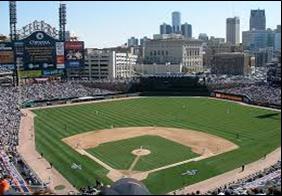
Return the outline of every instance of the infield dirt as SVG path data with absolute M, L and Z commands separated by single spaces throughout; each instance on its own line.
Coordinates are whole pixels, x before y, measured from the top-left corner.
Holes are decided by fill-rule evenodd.
M 237 145 L 227 140 L 220 137 L 205 133 L 197 131 L 182 129 L 173 128 L 157 127 L 129 127 L 125 128 L 118 128 L 95 131 L 93 131 L 75 135 L 62 140 L 66 143 L 79 153 L 83 155 L 87 156 L 98 163 L 105 168 L 109 170 L 108 176 L 111 180 L 115 181 L 125 176 L 135 178 L 139 180 L 145 180 L 149 174 L 158 171 L 193 161 L 197 161 L 220 154 L 233 150 L 237 149 L 239 147 Z M 148 135 L 158 136 L 181 144 L 190 148 L 195 153 L 199 154 L 200 156 L 195 158 L 176 163 L 144 172 L 137 171 L 131 170 L 117 170 L 111 167 L 96 157 L 90 154 L 85 151 L 86 149 L 95 148 L 101 144 L 110 142 L 143 136 Z

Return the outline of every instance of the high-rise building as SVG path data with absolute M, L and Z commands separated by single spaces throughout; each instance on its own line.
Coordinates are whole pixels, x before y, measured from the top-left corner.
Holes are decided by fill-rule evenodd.
M 279 32 L 281 32 L 281 25 L 277 25 L 276 31 Z
M 134 46 L 138 46 L 138 39 L 134 37 L 130 37 L 132 38 L 128 39 L 128 47 Z
M 267 34 L 267 47 L 274 47 L 274 43 L 275 39 L 274 41 L 275 37 L 275 30 L 273 30 L 269 28 L 266 30 Z
M 274 49 L 277 50 L 281 50 L 281 25 L 277 25 L 277 29 L 275 30 L 274 41 Z
M 208 39 L 209 39 L 207 34 L 205 33 L 200 33 L 198 37 L 198 39 L 204 41 L 208 41 Z
M 251 10 L 250 17 L 250 29 L 249 29 L 250 31 L 255 30 L 265 30 L 266 28 L 266 21 L 265 10 L 261 10 L 260 9 L 256 10 Z
M 236 45 L 240 43 L 240 21 L 239 17 L 235 17 L 233 18 L 227 18 L 226 21 L 226 42 L 232 44 Z
M 171 25 L 169 25 L 165 23 L 164 22 L 161 26 L 160 24 L 160 33 L 161 35 L 165 34 L 169 34 L 172 33 L 172 29 Z
M 266 30 L 263 30 L 247 31 L 242 32 L 242 41 L 245 49 L 248 50 L 253 51 L 257 51 L 260 49 L 268 47 L 274 47 L 274 40 L 275 32 L 270 29 Z
M 273 58 L 273 48 L 271 47 L 265 47 L 267 48 L 262 48 L 257 51 L 253 52 L 252 54 L 255 58 L 255 66 L 258 67 L 265 66 L 266 64 L 271 62 Z
M 141 38 L 140 41 L 140 45 L 143 46 L 144 46 L 145 41 L 149 39 L 145 36 L 146 37 Z
M 192 25 L 187 23 L 181 25 L 181 29 L 182 35 L 186 38 L 192 38 Z
M 181 33 L 181 13 L 176 11 L 174 12 L 172 12 L 172 32 L 175 33 Z

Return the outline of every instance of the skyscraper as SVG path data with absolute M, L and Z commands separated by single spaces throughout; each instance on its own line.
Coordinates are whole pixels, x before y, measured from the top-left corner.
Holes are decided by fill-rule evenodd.
M 186 38 L 192 38 L 192 25 L 187 23 L 181 25 L 181 29 L 182 35 Z
M 281 25 L 277 25 L 277 29 L 275 30 L 274 41 L 274 49 L 277 50 L 281 50 Z
M 248 50 L 255 51 L 268 47 L 273 47 L 274 43 L 274 30 L 273 32 L 270 28 L 269 30 L 262 30 L 250 31 L 246 31 L 242 32 L 242 42 L 244 46 L 244 48 Z
M 233 17 L 235 18 L 227 18 L 226 21 L 226 42 L 235 45 L 240 43 L 240 19 L 237 17 Z
M 165 23 L 164 22 L 161 26 L 160 24 L 160 34 L 168 34 L 172 33 L 172 29 L 171 25 L 169 25 Z
M 181 16 L 180 12 L 174 11 L 176 12 L 172 12 L 172 32 L 175 33 L 181 33 Z
M 146 36 L 140 39 L 140 44 L 142 47 L 147 39 L 148 41 L 148 38 Z
M 134 37 L 130 37 L 132 38 L 128 39 L 128 45 L 129 47 L 134 46 L 138 46 L 138 39 Z
M 250 19 L 250 31 L 255 30 L 265 30 L 266 28 L 266 21 L 265 10 L 261 10 L 260 9 L 256 10 L 251 10 Z

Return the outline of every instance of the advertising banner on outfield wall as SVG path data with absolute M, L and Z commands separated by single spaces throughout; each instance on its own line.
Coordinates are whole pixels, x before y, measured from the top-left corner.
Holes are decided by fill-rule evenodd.
M 80 41 L 68 41 L 66 42 L 65 43 L 65 62 L 66 68 L 72 68 L 70 69 L 76 68 L 80 68 L 84 66 L 84 42 Z
M 13 65 L 14 63 L 14 59 L 13 44 L 10 42 L 0 42 L 0 65 Z
M 215 92 L 215 97 L 223 99 L 227 99 L 237 101 L 243 101 L 243 97 L 239 95 L 234 95 L 223 93 Z

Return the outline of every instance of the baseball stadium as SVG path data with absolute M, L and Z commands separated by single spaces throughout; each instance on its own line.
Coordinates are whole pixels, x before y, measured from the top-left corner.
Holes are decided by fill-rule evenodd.
M 98 179 L 105 184 L 110 184 L 124 177 L 130 177 L 143 182 L 152 194 L 165 194 L 221 174 L 258 160 L 280 147 L 281 137 L 280 125 L 281 117 L 280 112 L 258 108 L 231 102 L 205 97 L 133 97 L 120 99 L 51 107 L 27 110 L 25 119 L 32 122 L 26 124 L 21 131 L 26 132 L 34 128 L 36 150 L 46 158 L 70 184 L 78 188 L 86 186 Z M 186 171 L 194 171 L 194 175 L 186 175 Z
M 233 76 L 217 76 L 204 72 L 143 74 L 135 72 L 129 77 L 113 77 L 103 74 L 111 67 L 106 63 L 105 57 L 112 59 L 108 52 L 101 53 L 102 49 L 95 53 L 93 48 L 84 49 L 84 41 L 80 41 L 77 37 L 66 39 L 66 4 L 60 1 L 59 14 L 59 30 L 42 21 L 35 21 L 25 26 L 21 30 L 17 29 L 16 1 L 9 1 L 10 23 L 10 38 L 0 42 L 0 195 L 141 195 L 232 195 L 246 195 L 281 194 L 281 52 L 276 64 L 280 65 L 280 75 L 275 73 L 275 81 L 258 81 L 249 77 Z M 91 79 L 90 66 L 88 57 L 95 54 L 102 58 L 97 61 L 102 61 L 99 78 Z M 120 53 L 119 59 L 126 58 L 127 53 Z M 84 75 L 90 75 L 87 80 Z

